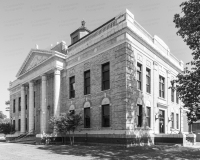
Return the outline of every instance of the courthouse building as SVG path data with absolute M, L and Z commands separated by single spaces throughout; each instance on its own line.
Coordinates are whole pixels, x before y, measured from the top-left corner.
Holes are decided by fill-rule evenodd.
M 160 134 L 174 134 L 183 131 L 183 120 L 181 104 L 175 90 L 169 89 L 171 82 L 183 69 L 183 62 L 177 59 L 170 51 L 169 47 L 157 36 L 151 36 L 135 19 L 134 15 L 130 11 L 126 10 L 92 31 L 88 30 L 85 26 L 85 22 L 83 21 L 80 28 L 71 33 L 71 44 L 67 45 L 63 40 L 48 50 L 35 48 L 30 50 L 16 76 L 16 80 L 10 83 L 9 89 L 11 106 L 10 113 L 13 125 L 19 134 L 23 134 L 28 132 L 38 136 L 42 133 L 51 133 L 52 131 L 48 124 L 50 117 L 60 115 L 72 111 L 76 113 L 82 112 L 84 124 L 81 128 L 81 131 L 76 133 L 76 137 L 83 138 L 87 137 L 89 141 L 123 143 L 129 138 L 146 137 L 153 137 Z

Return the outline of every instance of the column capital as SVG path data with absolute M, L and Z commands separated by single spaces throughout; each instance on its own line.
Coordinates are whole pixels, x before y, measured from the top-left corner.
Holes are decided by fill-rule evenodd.
M 21 90 L 24 90 L 25 88 L 24 84 L 21 85 Z
M 42 74 L 42 81 L 46 81 L 47 77 L 45 73 L 43 76 Z
M 158 68 L 158 64 L 155 60 L 153 63 L 153 65 L 155 70 L 159 69 Z
M 33 87 L 34 83 L 34 81 L 29 81 L 29 87 Z
M 169 70 L 167 70 L 167 78 L 170 78 L 171 76 L 171 71 Z
M 55 68 L 54 71 L 54 75 L 60 75 L 60 72 L 61 70 L 57 68 Z

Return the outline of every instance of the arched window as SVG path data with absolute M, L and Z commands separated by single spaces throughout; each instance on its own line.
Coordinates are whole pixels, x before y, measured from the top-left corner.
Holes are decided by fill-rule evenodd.
M 90 128 L 90 102 L 86 101 L 88 102 L 85 102 L 84 107 L 84 128 Z
M 110 102 L 108 98 L 104 98 L 102 101 L 102 127 L 110 127 Z

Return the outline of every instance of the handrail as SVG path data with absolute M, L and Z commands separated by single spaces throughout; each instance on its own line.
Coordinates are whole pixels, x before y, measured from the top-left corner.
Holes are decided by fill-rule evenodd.
M 30 131 L 29 131 L 25 134 L 23 134 L 25 135 L 18 139 L 17 140 L 21 140 L 25 138 L 29 135 L 31 134 L 29 133 L 31 133 L 35 130 L 33 129 Z M 16 139 L 14 140 L 16 141 Z

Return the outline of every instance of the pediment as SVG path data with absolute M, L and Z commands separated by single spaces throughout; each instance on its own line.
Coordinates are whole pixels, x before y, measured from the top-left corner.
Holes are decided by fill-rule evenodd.
M 25 60 L 18 73 L 17 76 L 18 77 L 23 74 L 31 70 L 42 63 L 53 55 L 53 53 L 47 51 L 45 52 L 46 51 L 35 50 L 31 50 L 29 54 Z

